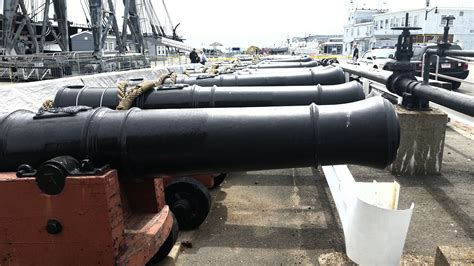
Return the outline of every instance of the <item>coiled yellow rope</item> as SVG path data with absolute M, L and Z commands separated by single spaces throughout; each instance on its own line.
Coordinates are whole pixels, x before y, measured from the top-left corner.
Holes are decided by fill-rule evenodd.
M 118 107 L 117 105 L 116 110 L 128 110 L 132 105 L 134 100 L 139 96 L 151 89 L 158 86 L 163 85 L 167 78 L 171 78 L 170 79 L 171 84 L 176 84 L 177 77 L 177 73 L 170 73 L 166 74 L 162 74 L 157 80 L 152 80 L 144 81 L 138 84 L 133 88 L 127 91 L 126 89 L 128 82 L 126 81 L 119 82 L 117 86 L 118 90 L 118 94 L 119 102 Z
M 43 103 L 40 109 L 40 111 L 45 112 L 52 108 L 54 103 L 53 100 L 49 100 L 51 99 L 47 100 L 44 102 Z

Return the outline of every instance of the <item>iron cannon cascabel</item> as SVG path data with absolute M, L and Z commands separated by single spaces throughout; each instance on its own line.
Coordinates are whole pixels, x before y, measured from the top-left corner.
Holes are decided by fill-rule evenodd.
M 338 164 L 355 164 L 383 168 L 394 160 L 399 144 L 399 123 L 392 104 L 380 96 L 348 104 L 318 106 L 314 104 L 305 106 L 184 109 L 164 109 L 144 110 L 133 108 L 127 111 L 118 111 L 105 108 L 54 108 L 49 111 L 36 114 L 29 111 L 21 110 L 0 117 L 0 171 L 16 171 L 20 165 L 26 164 L 35 168 L 42 163 L 58 156 L 71 156 L 78 160 L 89 159 L 97 165 L 108 164 L 120 170 L 122 175 L 146 178 L 164 174 L 182 174 L 242 171 Z

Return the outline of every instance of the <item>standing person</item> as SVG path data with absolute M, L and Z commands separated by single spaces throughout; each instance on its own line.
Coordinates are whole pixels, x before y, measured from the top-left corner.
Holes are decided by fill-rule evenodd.
M 206 55 L 205 55 L 204 51 L 201 51 L 200 54 L 199 59 L 201 60 L 199 61 L 202 65 L 206 65 L 205 64 L 207 61 Z
M 199 57 L 197 53 L 195 48 L 194 47 L 191 53 L 190 51 L 189 57 L 191 61 L 191 63 L 199 63 Z
M 356 44 L 354 46 L 353 56 L 352 60 L 353 58 L 353 63 L 357 63 L 357 61 L 359 57 L 359 51 Z

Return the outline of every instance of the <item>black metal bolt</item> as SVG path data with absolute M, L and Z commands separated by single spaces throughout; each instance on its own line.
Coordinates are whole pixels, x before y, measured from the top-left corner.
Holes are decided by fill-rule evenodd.
M 172 207 L 172 210 L 174 214 L 178 217 L 185 217 L 190 215 L 188 214 L 192 211 L 192 207 L 191 204 L 188 200 L 184 199 L 180 199 L 174 203 Z
M 47 221 L 46 229 L 49 234 L 58 234 L 62 232 L 62 224 L 58 221 L 54 219 L 51 219 Z
M 90 159 L 85 159 L 81 161 L 80 167 L 80 171 L 83 172 L 90 172 L 94 171 L 94 166 Z
M 35 171 L 33 167 L 27 164 L 21 164 L 18 168 L 16 173 L 17 177 L 23 177 L 24 175 L 34 173 Z
M 35 180 L 38 186 L 42 192 L 48 195 L 56 195 L 62 192 L 65 186 L 65 181 L 68 174 L 67 170 L 63 166 L 59 164 L 50 163 L 46 163 L 41 165 L 37 172 Z

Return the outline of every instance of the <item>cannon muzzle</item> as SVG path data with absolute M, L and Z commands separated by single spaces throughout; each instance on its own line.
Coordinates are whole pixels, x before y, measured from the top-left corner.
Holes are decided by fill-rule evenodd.
M 134 101 L 133 106 L 143 109 L 197 108 L 216 107 L 242 107 L 307 105 L 314 103 L 322 105 L 346 103 L 364 99 L 365 97 L 362 87 L 358 82 L 351 82 L 337 85 L 319 86 L 294 86 L 274 87 L 201 87 L 194 85 L 187 87 L 176 87 L 150 90 L 140 96 Z M 64 87 L 58 91 L 54 100 L 54 107 L 83 106 L 116 108 L 119 103 L 117 88 Z
M 315 85 L 319 84 L 324 85 L 332 85 L 344 83 L 345 79 L 344 73 L 340 67 L 332 67 L 327 69 L 308 68 L 309 71 L 303 71 L 299 72 L 291 71 L 287 73 L 283 71 L 273 72 L 251 75 L 221 75 L 214 77 L 209 77 L 204 75 L 201 77 L 184 77 L 176 79 L 178 84 L 188 84 L 197 85 L 205 87 L 218 86 L 287 86 L 310 85 Z
M 334 106 L 330 105 L 323 106 L 265 107 L 233 108 L 143 110 L 136 108 L 125 111 L 117 111 L 106 108 L 91 109 L 87 107 L 68 107 L 61 110 L 54 109 L 37 115 L 29 111 L 21 110 L 0 117 L 0 171 L 16 171 L 20 165 L 25 164 L 35 168 L 43 162 L 58 156 L 71 156 L 79 160 L 89 159 L 96 165 L 108 164 L 118 169 L 124 177 L 144 178 L 170 174 L 184 174 L 241 171 L 338 164 L 356 164 L 383 168 L 394 160 L 399 144 L 399 126 L 397 117 L 392 104 L 379 96 L 361 101 Z

